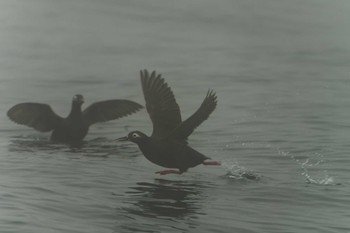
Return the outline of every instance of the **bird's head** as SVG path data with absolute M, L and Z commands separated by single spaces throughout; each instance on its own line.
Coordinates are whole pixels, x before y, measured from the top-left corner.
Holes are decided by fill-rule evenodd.
M 76 94 L 78 95 L 74 95 L 72 101 L 75 105 L 76 104 L 82 105 L 84 102 L 84 97 L 80 94 Z
M 143 133 L 139 131 L 134 131 L 130 132 L 127 136 L 116 139 L 119 141 L 130 141 L 135 143 L 139 143 L 143 141 L 149 137 Z

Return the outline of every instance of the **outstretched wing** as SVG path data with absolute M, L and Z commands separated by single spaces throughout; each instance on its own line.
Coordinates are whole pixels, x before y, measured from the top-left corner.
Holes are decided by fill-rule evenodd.
M 142 108 L 141 104 L 128 100 L 121 100 L 118 99 L 114 100 L 108 100 L 104 101 L 96 102 L 87 107 L 83 112 L 84 120 L 90 125 L 99 122 L 103 122 L 112 120 L 120 118 L 131 114 L 136 112 Z
M 206 120 L 216 107 L 217 103 L 217 97 L 215 93 L 213 90 L 208 90 L 206 97 L 197 111 L 187 119 L 181 123 L 178 127 L 174 129 L 168 138 L 172 139 L 181 140 L 186 140 L 190 135 L 202 122 Z
M 170 88 L 165 82 L 161 75 L 156 75 L 156 72 L 154 71 L 149 75 L 149 71 L 145 70 L 140 72 L 142 87 L 146 104 L 146 108 L 149 115 L 152 121 L 153 125 L 153 130 L 152 137 L 159 138 L 164 138 L 172 131 L 181 123 L 181 116 L 180 109 L 176 101 L 173 93 Z
M 64 119 L 53 112 L 50 106 L 46 104 L 36 103 L 21 103 L 14 106 L 8 110 L 7 115 L 10 119 L 16 123 L 28 126 L 33 128 L 41 132 L 47 132 L 52 130 Z

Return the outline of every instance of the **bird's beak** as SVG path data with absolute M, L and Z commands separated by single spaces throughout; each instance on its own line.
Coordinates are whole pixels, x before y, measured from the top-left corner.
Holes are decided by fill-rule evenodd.
M 115 140 L 117 141 L 129 141 L 128 137 L 126 136 L 124 137 L 122 137 Z

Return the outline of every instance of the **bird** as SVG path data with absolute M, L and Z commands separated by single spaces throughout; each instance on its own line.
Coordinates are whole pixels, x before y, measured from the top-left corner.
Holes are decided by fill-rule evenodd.
M 204 100 L 196 112 L 184 121 L 182 121 L 181 114 L 179 106 L 171 89 L 162 77 L 154 71 L 150 73 L 146 70 L 141 70 L 140 75 L 143 93 L 146 104 L 146 109 L 151 119 L 153 126 L 152 136 L 148 136 L 144 133 L 138 130 L 130 132 L 127 136 L 116 139 L 119 141 L 130 141 L 137 144 L 139 148 L 144 155 L 150 162 L 169 169 L 156 172 L 161 175 L 174 174 L 181 174 L 185 172 L 190 168 L 194 167 L 201 164 L 208 165 L 221 165 L 221 163 L 216 161 L 207 161 L 211 159 L 189 146 L 187 141 L 192 132 L 204 121 L 206 120 L 216 107 L 217 103 L 217 97 L 215 92 L 209 89 Z
M 7 115 L 13 122 L 33 128 L 38 131 L 43 132 L 48 132 L 52 131 L 50 139 L 54 142 L 73 144 L 80 143 L 87 134 L 90 126 L 96 123 L 108 121 L 120 118 L 134 113 L 143 108 L 143 106 L 133 101 L 121 99 L 115 99 L 96 102 L 90 105 L 82 111 L 82 106 L 84 102 L 84 97 L 80 93 L 73 96 L 70 113 L 66 118 L 64 118 L 56 114 L 48 104 L 27 102 L 17 104 L 8 110 Z

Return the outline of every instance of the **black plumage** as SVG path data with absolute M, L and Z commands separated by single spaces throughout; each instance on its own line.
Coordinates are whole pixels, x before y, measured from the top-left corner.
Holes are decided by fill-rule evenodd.
M 139 104 L 129 100 L 119 100 L 119 99 L 96 102 L 87 107 L 83 112 L 81 108 L 84 101 L 83 96 L 78 94 L 73 97 L 71 110 L 68 116 L 64 118 L 56 114 L 48 104 L 36 103 L 23 103 L 17 104 L 7 111 L 7 116 L 16 123 L 31 127 L 41 132 L 47 132 L 52 131 L 51 140 L 56 142 L 73 143 L 79 143 L 87 134 L 90 126 L 95 123 L 108 121 L 120 118 L 129 115 L 139 110 L 143 107 Z
M 150 137 L 139 131 L 130 132 L 127 136 L 119 139 L 121 141 L 128 140 L 137 144 L 147 159 L 156 164 L 168 168 L 175 168 L 179 169 L 178 171 L 172 170 L 168 170 L 157 172 L 163 174 L 175 173 L 180 174 L 188 170 L 188 168 L 194 167 L 200 164 L 211 165 L 219 165 L 220 163 L 213 161 L 204 161 L 210 158 L 191 148 L 187 143 L 187 139 L 190 135 L 202 122 L 206 120 L 216 107 L 217 103 L 217 98 L 215 93 L 211 90 L 208 91 L 206 97 L 197 111 L 183 122 L 181 116 L 180 109 L 170 88 L 165 82 L 163 78 L 154 71 L 151 74 L 146 70 L 140 72 L 142 87 L 146 104 L 146 108 L 153 124 L 153 131 Z

